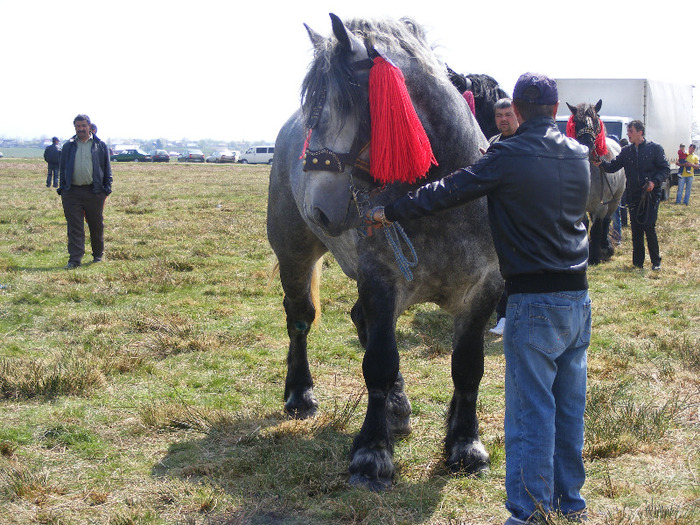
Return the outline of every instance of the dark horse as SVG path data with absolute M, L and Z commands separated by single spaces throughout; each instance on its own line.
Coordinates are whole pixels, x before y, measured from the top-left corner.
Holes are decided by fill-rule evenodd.
M 609 259 L 614 253 L 614 248 L 610 242 L 608 234 L 612 215 L 618 207 L 626 186 L 624 170 L 608 174 L 591 162 L 590 166 L 591 176 L 591 183 L 589 196 L 586 207 L 586 212 L 590 221 L 589 264 L 599 264 L 602 260 Z M 619 154 L 621 149 L 615 140 L 604 136 L 604 126 L 599 117 L 599 112 L 602 106 L 602 99 L 594 106 L 587 103 L 581 103 L 575 107 L 567 103 L 573 117 L 573 129 L 568 129 L 568 134 L 589 148 L 591 161 L 601 158 L 611 160 Z
M 302 85 L 302 106 L 285 124 L 277 137 L 275 159 L 270 176 L 267 223 L 268 239 L 278 259 L 289 340 L 284 410 L 294 418 L 312 417 L 318 409 L 307 354 L 307 335 L 318 312 L 316 276 L 320 258 L 329 250 L 347 275 L 357 281 L 358 299 L 350 314 L 365 352 L 362 367 L 368 395 L 366 417 L 351 449 L 350 483 L 365 485 L 376 491 L 390 486 L 394 473 L 393 456 L 394 436 L 409 433 L 411 408 L 400 372 L 395 332 L 397 317 L 414 303 L 434 302 L 454 317 L 452 368 L 454 390 L 447 418 L 445 449 L 447 467 L 453 471 L 475 472 L 489 467 L 489 457 L 479 438 L 476 402 L 484 365 L 483 331 L 501 293 L 503 285 L 489 229 L 485 198 L 433 217 L 402 224 L 419 258 L 411 281 L 402 273 L 385 235 L 362 236 L 356 228 L 361 224 L 357 201 L 371 191 L 374 203 L 386 202 L 417 186 L 394 183 L 381 188 L 365 170 L 369 162 L 370 119 L 368 82 L 372 61 L 368 59 L 376 48 L 402 72 L 413 105 L 430 140 L 438 164 L 431 167 L 426 180 L 434 180 L 475 161 L 487 143 L 467 105 L 447 77 L 446 66 L 437 59 L 426 41 L 423 29 L 412 21 L 357 19 L 344 23 L 331 13 L 333 35 L 326 39 L 307 27 L 316 54 Z M 299 158 L 306 149 L 305 161 Z
M 504 91 L 493 77 L 485 74 L 459 74 L 448 68 L 448 74 L 453 84 L 461 94 L 468 90 L 474 94 L 475 115 L 481 129 L 485 136 L 489 138 L 499 133 L 498 129 L 495 122 L 494 107 L 495 103 L 502 98 L 508 97 L 508 94 Z

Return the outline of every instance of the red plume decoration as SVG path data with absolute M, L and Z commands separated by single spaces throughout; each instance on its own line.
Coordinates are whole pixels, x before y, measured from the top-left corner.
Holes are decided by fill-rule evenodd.
M 383 57 L 379 56 L 373 59 L 374 64 L 370 71 L 369 90 L 371 133 L 370 173 L 375 180 L 383 184 L 399 182 L 412 183 L 425 176 L 432 164 L 437 165 L 429 140 L 410 99 L 401 70 Z
M 576 138 L 576 132 L 575 125 L 574 116 L 575 115 L 571 114 L 568 120 L 566 128 L 566 135 L 571 138 Z
M 605 126 L 602 120 L 600 120 L 600 130 L 596 138 L 595 142 L 596 152 L 598 156 L 605 156 L 608 152 L 606 140 Z

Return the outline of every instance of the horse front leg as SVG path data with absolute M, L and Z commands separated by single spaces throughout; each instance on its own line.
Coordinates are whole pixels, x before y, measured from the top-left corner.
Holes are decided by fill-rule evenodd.
M 601 259 L 609 260 L 614 254 L 614 247 L 610 241 L 609 233 L 612 221 L 612 216 L 606 216 L 602 219 L 601 232 Z
M 602 219 L 594 218 L 593 219 L 590 230 L 589 239 L 589 264 L 592 265 L 600 264 L 602 260 L 602 240 L 603 234 L 607 236 L 607 232 L 604 232 Z
M 289 343 L 287 358 L 287 373 L 285 381 L 284 404 L 285 412 L 294 418 L 302 419 L 312 417 L 316 414 L 318 403 L 313 393 L 313 381 L 309 367 L 307 351 L 307 338 L 316 314 L 316 309 L 312 297 L 311 283 L 313 272 L 318 271 L 314 264 L 299 281 L 298 276 L 287 275 L 281 263 L 280 268 L 281 280 L 285 291 L 284 306 L 286 314 Z
M 399 358 L 395 337 L 395 304 L 392 294 L 375 282 L 375 286 L 365 287 L 373 290 L 368 298 L 360 291 L 360 300 L 367 338 L 362 368 L 368 395 L 367 411 L 361 430 L 354 440 L 350 455 L 350 484 L 366 486 L 371 490 L 378 491 L 390 488 L 395 472 L 393 461 L 393 433 L 406 433 L 410 431 L 410 423 L 407 418 L 410 413 L 410 404 L 403 391 L 403 380 L 399 373 Z
M 479 428 L 476 410 L 479 385 L 484 373 L 484 344 L 483 331 L 487 318 L 480 319 L 455 319 L 455 339 L 451 367 L 454 390 L 448 414 L 445 444 L 446 467 L 453 472 L 475 473 L 489 468 L 490 458 L 479 437 Z

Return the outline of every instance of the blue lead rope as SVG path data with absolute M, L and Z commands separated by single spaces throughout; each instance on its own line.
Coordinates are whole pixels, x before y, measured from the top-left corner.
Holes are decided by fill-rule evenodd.
M 394 252 L 395 257 L 399 268 L 408 282 L 413 280 L 413 274 L 411 269 L 417 265 L 418 261 L 416 252 L 410 240 L 404 230 L 398 222 L 394 222 L 388 227 L 384 227 L 385 235 Z M 410 251 L 411 261 L 404 255 L 401 245 L 402 240 Z

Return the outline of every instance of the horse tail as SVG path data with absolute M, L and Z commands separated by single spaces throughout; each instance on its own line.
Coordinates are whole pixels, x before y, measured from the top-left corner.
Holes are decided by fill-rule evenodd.
M 315 309 L 315 317 L 313 322 L 313 326 L 317 326 L 320 319 L 321 314 L 320 291 L 321 274 L 323 262 L 323 257 L 320 257 L 314 266 L 311 279 L 310 292 L 312 303 Z
M 315 310 L 315 316 L 312 325 L 317 326 L 319 322 L 321 314 L 320 292 L 321 272 L 322 274 L 323 257 L 320 257 L 314 266 L 312 273 L 310 285 L 310 292 L 311 300 Z M 278 276 L 280 267 L 278 258 L 275 262 L 269 273 L 269 278 L 266 290 L 270 289 L 276 277 Z
M 279 274 L 279 267 L 280 269 L 279 260 L 275 257 L 275 261 L 270 271 L 268 277 L 268 282 L 265 291 L 269 291 L 272 286 L 274 281 Z

